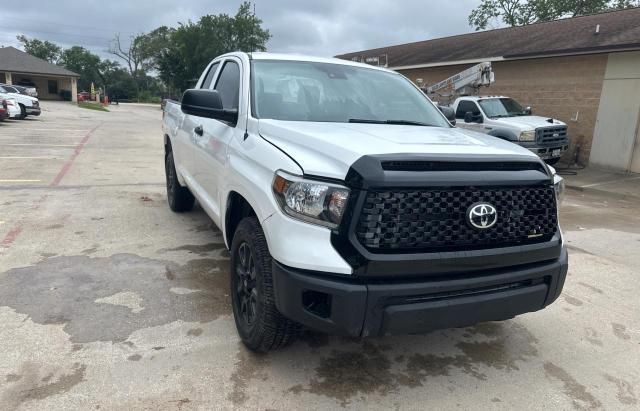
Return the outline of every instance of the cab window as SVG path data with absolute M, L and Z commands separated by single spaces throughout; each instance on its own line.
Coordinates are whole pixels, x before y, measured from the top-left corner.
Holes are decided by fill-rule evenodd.
M 216 83 L 215 88 L 219 93 L 221 98 L 224 109 L 238 109 L 239 105 L 240 70 L 238 64 L 233 61 L 226 61 Z
M 456 112 L 456 119 L 464 119 L 466 112 L 472 112 L 474 116 L 481 115 L 480 111 L 476 103 L 471 101 L 461 101 L 458 105 Z

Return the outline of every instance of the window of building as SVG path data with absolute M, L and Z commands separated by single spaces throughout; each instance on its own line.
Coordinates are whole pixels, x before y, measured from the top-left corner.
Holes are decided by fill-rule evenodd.
M 57 80 L 48 80 L 48 93 L 50 94 L 57 95 L 58 93 L 58 84 Z

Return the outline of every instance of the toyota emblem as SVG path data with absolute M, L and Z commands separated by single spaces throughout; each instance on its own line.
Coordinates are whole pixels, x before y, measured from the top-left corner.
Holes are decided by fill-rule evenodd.
M 486 203 L 477 203 L 470 206 L 467 212 L 467 222 L 473 227 L 477 229 L 487 229 L 495 225 L 498 217 L 496 208 L 490 204 Z

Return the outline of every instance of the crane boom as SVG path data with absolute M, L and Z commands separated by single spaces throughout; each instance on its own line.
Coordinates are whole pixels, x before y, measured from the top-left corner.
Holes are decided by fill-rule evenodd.
M 494 74 L 491 67 L 491 62 L 482 62 L 433 85 L 427 88 L 427 94 L 443 94 L 443 92 L 447 92 L 451 94 L 470 94 L 468 88 L 475 90 L 481 87 L 491 85 L 494 81 Z

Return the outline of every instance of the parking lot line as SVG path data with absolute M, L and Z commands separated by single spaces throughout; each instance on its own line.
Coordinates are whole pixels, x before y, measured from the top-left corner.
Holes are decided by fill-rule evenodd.
M 46 156 L 0 156 L 0 159 L 57 159 L 60 157 Z
M 85 133 L 89 130 L 85 129 L 71 129 L 53 128 L 49 129 L 37 128 L 25 128 L 21 129 L 12 129 L 12 132 L 21 131 L 29 132 L 32 131 L 36 131 L 55 132 L 72 132 Z
M 0 179 L 0 183 L 14 183 L 33 182 L 41 182 L 41 180 L 37 179 Z
M 5 146 L 33 146 L 52 147 L 76 147 L 76 145 L 70 144 L 50 144 L 30 143 L 9 143 L 7 144 L 0 144 L 0 145 Z
M 102 123 L 100 123 L 86 133 L 82 140 L 75 147 L 74 152 L 50 184 L 53 187 L 58 186 L 60 182 L 64 177 L 72 166 L 74 161 L 81 152 L 85 145 L 88 141 L 92 134 Z
M 10 248 L 9 247 L 16 239 L 22 231 L 22 227 L 20 226 L 16 226 L 11 230 L 7 233 L 0 244 L 2 246 L 6 248 Z

